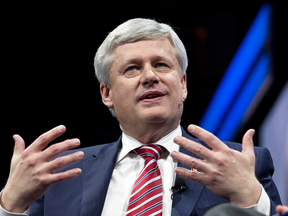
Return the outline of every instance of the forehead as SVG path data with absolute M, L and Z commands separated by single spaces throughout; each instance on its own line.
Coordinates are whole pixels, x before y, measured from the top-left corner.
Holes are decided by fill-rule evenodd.
M 161 39 L 147 40 L 142 40 L 131 43 L 127 43 L 123 45 L 121 45 L 114 49 L 113 53 L 117 60 L 125 60 L 135 58 L 148 58 L 152 56 L 169 56 L 172 58 L 176 58 L 174 52 L 173 53 L 173 48 L 170 42 L 167 38 L 159 38 Z

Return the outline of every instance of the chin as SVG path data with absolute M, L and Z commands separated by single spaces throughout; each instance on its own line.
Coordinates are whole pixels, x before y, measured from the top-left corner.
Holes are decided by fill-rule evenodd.
M 148 112 L 142 113 L 142 115 L 141 116 L 144 121 L 144 122 L 149 123 L 163 123 L 167 122 L 168 119 L 171 118 L 171 112 L 166 112 L 162 109 L 157 109 L 159 110 L 155 110 Z

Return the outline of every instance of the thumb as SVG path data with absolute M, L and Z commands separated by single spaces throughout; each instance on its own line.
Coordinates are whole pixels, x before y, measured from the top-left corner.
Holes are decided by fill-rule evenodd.
M 14 154 L 12 154 L 17 156 L 21 154 L 25 149 L 25 143 L 21 136 L 17 135 L 14 135 L 13 138 L 15 142 L 14 150 Z
M 255 133 L 255 130 L 253 129 L 249 129 L 244 135 L 242 141 L 242 153 L 249 154 L 253 154 L 254 156 L 254 148 L 253 137 Z

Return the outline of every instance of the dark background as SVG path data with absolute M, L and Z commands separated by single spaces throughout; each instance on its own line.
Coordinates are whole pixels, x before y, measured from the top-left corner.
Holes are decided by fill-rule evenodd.
M 188 54 L 189 64 L 187 73 L 188 93 L 181 124 L 186 128 L 190 123 L 198 123 L 221 78 L 246 32 L 258 11 L 263 1 L 251 1 L 247 3 L 240 1 L 234 1 L 228 4 L 214 3 L 207 1 L 141 1 L 132 3 L 119 1 L 115 2 L 83 1 L 44 1 L 0 0 L 1 54 L 1 121 L 2 125 L 1 136 L 1 161 L 3 174 L 0 181 L 0 185 L 4 185 L 7 177 L 14 144 L 12 136 L 17 133 L 23 137 L 27 145 L 34 141 L 39 135 L 60 124 L 64 124 L 67 128 L 67 133 L 55 141 L 78 137 L 84 147 L 117 140 L 121 133 L 117 120 L 111 116 L 107 108 L 102 104 L 98 83 L 94 74 L 93 61 L 95 53 L 107 34 L 124 21 L 135 17 L 150 18 L 172 25 L 184 44 Z M 271 2 L 273 9 L 273 13 L 271 21 L 271 36 L 270 40 L 274 78 L 274 82 L 255 113 L 247 124 L 240 128 L 233 141 L 241 142 L 244 131 L 250 128 L 258 129 L 288 77 L 284 63 L 284 59 L 287 55 L 284 49 L 284 41 L 287 37 L 285 30 L 287 14 L 283 3 Z M 255 144 L 259 145 L 256 133 Z

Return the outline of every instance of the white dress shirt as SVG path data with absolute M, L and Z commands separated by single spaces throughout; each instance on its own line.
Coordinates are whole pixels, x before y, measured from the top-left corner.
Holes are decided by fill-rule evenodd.
M 102 213 L 102 216 L 125 216 L 130 196 L 131 191 L 138 174 L 144 166 L 144 159 L 137 154 L 130 151 L 143 145 L 137 140 L 123 133 L 122 138 L 122 148 L 119 153 L 113 173 L 110 181 Z M 172 205 L 171 194 L 172 194 L 171 187 L 174 185 L 176 174 L 174 170 L 177 166 L 177 162 L 173 160 L 170 154 L 173 151 L 179 151 L 179 146 L 173 142 L 174 137 L 183 135 L 180 125 L 175 130 L 170 133 L 153 144 L 157 144 L 165 147 L 166 151 L 157 162 L 162 176 L 163 194 L 163 216 L 170 216 L 171 214 Z M 262 186 L 262 192 L 258 204 L 250 207 L 268 216 L 270 213 L 270 199 Z M 4 216 L 29 215 L 29 210 L 22 214 L 9 213 L 0 206 L 0 216 Z
M 142 157 L 135 153 L 130 151 L 144 145 L 137 140 L 123 133 L 122 138 L 122 143 L 123 145 L 118 156 L 116 163 L 109 186 L 104 206 L 102 213 L 102 216 L 125 216 L 131 192 L 135 181 L 138 175 L 144 166 L 145 161 Z M 179 146 L 173 142 L 174 136 L 182 136 L 182 131 L 179 125 L 175 130 L 170 133 L 153 144 L 161 145 L 167 150 L 162 154 L 161 158 L 157 161 L 161 174 L 162 178 L 163 192 L 163 216 L 171 215 L 172 202 L 171 197 L 172 192 L 170 188 L 174 185 L 176 174 L 174 171 L 177 166 L 177 162 L 172 159 L 169 152 L 175 151 L 179 151 Z

